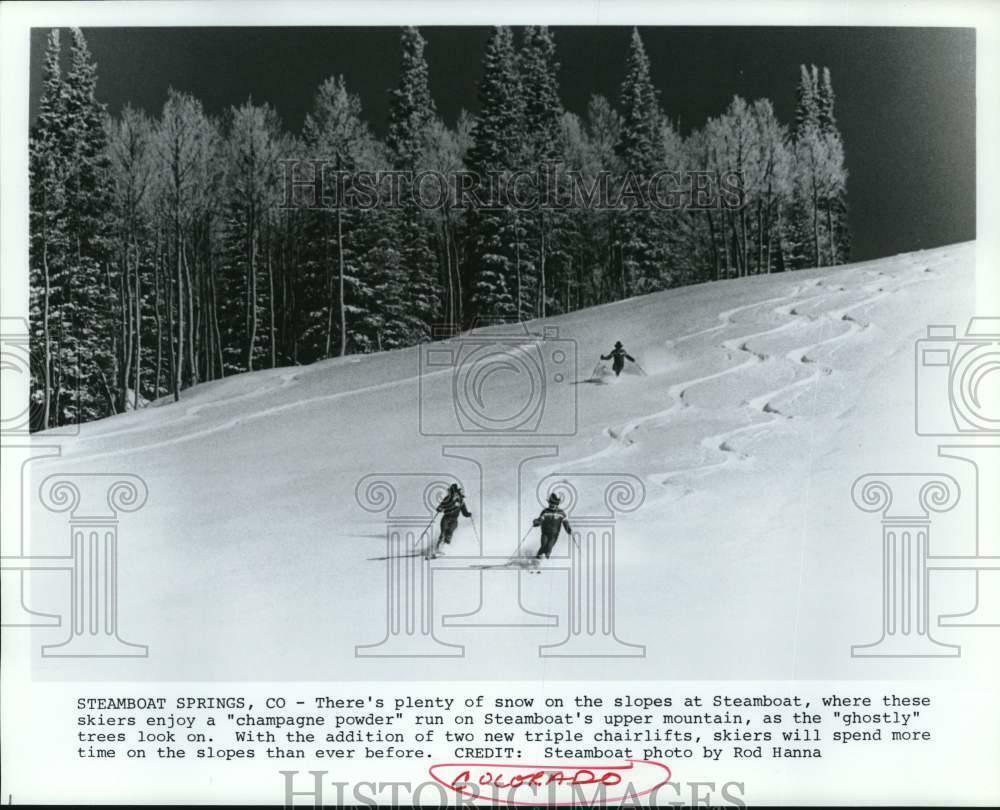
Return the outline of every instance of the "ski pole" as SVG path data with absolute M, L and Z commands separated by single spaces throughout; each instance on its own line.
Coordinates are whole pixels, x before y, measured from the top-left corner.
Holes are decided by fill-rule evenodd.
M 472 526 L 474 534 L 479 545 L 482 550 L 482 541 L 477 529 L 476 528 L 475 521 L 470 517 L 470 522 Z
M 437 513 L 431 519 L 428 524 L 416 538 L 415 547 L 419 542 L 422 537 L 423 538 L 432 527 L 435 522 L 437 518 Z M 433 537 L 431 540 L 433 544 Z
M 634 361 L 634 363 L 638 369 L 639 369 L 643 376 L 648 376 L 648 374 L 645 370 L 639 363 Z
M 516 558 L 521 550 L 521 548 L 530 535 L 534 526 L 533 526 L 528 528 L 528 529 L 522 537 L 517 546 L 515 550 L 514 557 Z

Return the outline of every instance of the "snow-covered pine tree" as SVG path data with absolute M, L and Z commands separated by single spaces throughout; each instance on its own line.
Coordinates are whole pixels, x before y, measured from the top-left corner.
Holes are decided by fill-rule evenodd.
M 796 110 L 792 135 L 797 138 L 801 133 L 810 128 L 819 125 L 820 117 L 820 110 L 818 96 L 818 73 L 815 65 L 809 66 L 802 64 L 800 68 L 799 81 L 796 90 Z
M 485 185 L 491 172 L 502 183 L 507 175 L 519 167 L 522 145 L 524 99 L 518 70 L 512 30 L 505 26 L 498 26 L 493 30 L 484 55 L 482 77 L 479 83 L 479 110 L 473 130 L 473 143 L 468 156 L 469 169 L 477 174 Z M 523 275 L 518 285 L 520 267 L 517 260 L 518 218 L 513 211 L 490 207 L 469 212 L 470 263 L 469 282 L 465 285 L 471 296 L 468 312 L 475 317 L 489 319 L 509 319 L 520 317 L 516 297 L 519 292 L 523 301 L 525 288 Z
M 389 123 L 386 141 L 393 162 L 397 167 L 412 170 L 420 163 L 425 147 L 425 131 L 436 119 L 436 110 L 429 86 L 429 69 L 424 52 L 427 43 L 416 27 L 407 27 L 402 30 L 400 41 L 401 57 L 399 85 L 390 92 Z
M 403 30 L 401 37 L 401 61 L 399 86 L 390 93 L 387 146 L 394 168 L 404 173 L 400 188 L 403 204 L 400 209 L 386 212 L 394 231 L 399 255 L 390 274 L 396 281 L 386 295 L 397 296 L 402 300 L 393 303 L 400 307 L 400 321 L 392 326 L 397 334 L 393 338 L 394 345 L 410 345 L 429 338 L 435 321 L 440 317 L 441 299 L 436 278 L 438 268 L 432 241 L 431 223 L 416 203 L 410 180 L 423 164 L 429 129 L 436 119 L 436 112 L 429 86 L 429 69 L 424 53 L 426 43 L 417 28 L 409 27 Z
M 839 193 L 825 201 L 828 231 L 831 235 L 830 248 L 830 258 L 832 264 L 846 263 L 850 258 L 851 242 L 848 214 L 847 192 L 846 188 L 847 172 L 846 167 L 842 165 L 836 170 L 844 176 Z M 818 125 L 823 132 L 835 136 L 842 142 L 835 115 L 835 94 L 833 89 L 830 68 L 825 66 L 821 70 L 821 79 L 818 89 Z
M 105 108 L 96 98 L 97 70 L 82 31 L 73 28 L 69 70 L 65 77 L 62 129 L 63 158 L 66 166 L 65 187 L 67 250 L 65 273 L 60 280 L 64 297 L 63 335 L 60 342 L 61 388 L 78 398 L 79 414 L 64 413 L 65 421 L 88 420 L 116 413 L 118 402 L 113 386 L 118 376 L 116 368 L 117 352 L 113 318 L 114 284 L 110 263 L 111 195 Z
M 519 55 L 519 68 L 525 100 L 524 125 L 524 170 L 537 172 L 539 200 L 545 203 L 532 212 L 522 212 L 525 235 L 521 253 L 526 256 L 537 284 L 534 294 L 535 306 L 523 315 L 543 317 L 551 310 L 567 311 L 570 277 L 569 244 L 572 212 L 560 208 L 566 203 L 565 162 L 563 130 L 564 109 L 560 98 L 558 76 L 559 67 L 554 36 L 547 27 L 525 27 L 522 48 Z M 555 190 L 560 199 L 547 199 L 547 188 Z
M 820 74 L 822 80 L 817 80 L 816 89 L 816 123 L 824 131 L 836 131 L 835 104 L 835 96 L 832 85 L 831 73 L 828 67 L 824 66 Z
M 619 212 L 589 206 L 583 217 L 586 238 L 584 255 L 574 263 L 581 264 L 581 273 L 588 280 L 593 303 L 615 300 L 624 294 L 619 251 L 615 241 Z M 584 163 L 583 174 L 588 190 L 600 190 L 596 185 L 604 174 L 613 177 L 620 176 L 622 162 L 617 153 L 622 123 L 620 116 L 608 99 L 599 95 L 590 98 L 583 132 L 584 140 Z
M 794 191 L 789 216 L 789 230 L 790 264 L 792 268 L 823 266 L 839 263 L 846 259 L 847 241 L 843 232 L 846 225 L 846 173 L 843 144 L 835 124 L 833 91 L 828 69 L 821 85 L 818 67 L 801 65 L 798 98 L 793 136 L 794 172 L 793 183 Z M 843 210 L 843 218 L 838 226 L 836 214 Z M 843 257 L 838 247 L 844 247 Z
M 622 294 L 626 296 L 654 291 L 669 285 L 670 280 L 664 277 L 664 250 L 662 229 L 652 211 L 644 209 L 641 198 L 648 198 L 649 180 L 660 167 L 662 114 L 657 91 L 652 83 L 650 63 L 638 28 L 633 28 L 626 66 L 626 76 L 621 86 L 620 99 L 621 126 L 616 150 L 622 173 L 622 197 L 629 209 L 616 215 L 613 241 L 621 278 Z
M 784 250 L 782 256 L 784 266 L 788 269 L 799 269 L 813 266 L 816 261 L 816 249 L 812 224 L 812 209 L 810 197 L 805 191 L 805 184 L 803 180 L 804 164 L 800 158 L 805 154 L 798 146 L 818 128 L 819 118 L 818 89 L 815 81 L 817 74 L 815 68 L 804 64 L 800 66 L 799 79 L 796 89 L 796 111 L 790 134 L 790 147 L 795 158 L 793 162 L 793 194 L 787 206 L 787 214 L 783 219 L 785 226 Z

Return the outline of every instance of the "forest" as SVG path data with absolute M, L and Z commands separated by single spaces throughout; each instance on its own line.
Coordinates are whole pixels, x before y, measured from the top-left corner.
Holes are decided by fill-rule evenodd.
M 66 55 L 60 29 L 47 37 L 38 113 L 30 129 L 30 304 L 33 431 L 88 421 L 180 397 L 189 386 L 243 372 L 405 347 L 454 334 L 484 321 L 533 319 L 683 285 L 845 263 L 850 255 L 844 145 L 838 129 L 830 70 L 801 65 L 794 121 L 778 121 L 771 100 L 734 97 L 726 110 L 684 135 L 661 105 L 640 31 L 633 30 L 617 99 L 594 95 L 581 115 L 563 108 L 556 38 L 547 27 L 493 28 L 482 58 L 477 110 L 445 123 L 434 105 L 425 41 L 417 28 L 401 29 L 399 83 L 391 90 L 386 135 L 378 138 L 342 75 L 322 82 L 300 133 L 288 131 L 275 107 L 248 100 L 213 117 L 196 97 L 171 87 L 157 115 L 127 105 L 115 116 L 100 101 L 97 67 L 81 30 L 72 29 Z M 722 186 L 724 177 L 739 177 L 737 205 L 709 207 L 678 205 L 667 210 L 579 205 L 466 207 L 449 198 L 430 209 L 412 203 L 374 208 L 288 206 L 284 174 L 291 161 L 328 161 L 344 172 L 396 170 L 403 179 L 424 171 L 505 178 L 544 165 L 581 178 L 630 177 L 647 184 L 658 172 L 698 172 Z

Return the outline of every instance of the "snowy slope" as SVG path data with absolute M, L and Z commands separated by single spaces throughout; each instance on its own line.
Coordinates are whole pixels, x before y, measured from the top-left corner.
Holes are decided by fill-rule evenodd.
M 574 389 L 578 419 L 575 435 L 535 442 L 558 445 L 558 455 L 524 465 L 525 493 L 546 475 L 628 472 L 644 481 L 646 502 L 617 522 L 616 619 L 619 638 L 647 646 L 640 660 L 539 658 L 537 647 L 565 637 L 566 575 L 559 567 L 535 577 L 513 573 L 525 607 L 560 616 L 560 627 L 437 629 L 441 640 L 467 648 L 458 659 L 356 659 L 355 645 L 379 641 L 386 628 L 385 523 L 357 505 L 358 480 L 371 473 L 434 472 L 463 480 L 475 521 L 463 520 L 446 560 L 473 553 L 484 522 L 512 553 L 524 531 L 516 490 L 492 491 L 483 503 L 474 466 L 441 452 L 452 440 L 420 435 L 417 407 L 451 409 L 451 373 L 440 370 L 420 387 L 418 349 L 245 374 L 185 391 L 181 400 L 83 426 L 79 437 L 64 442 L 61 458 L 34 464 L 37 481 L 54 472 L 132 472 L 145 478 L 151 495 L 143 511 L 121 518 L 120 634 L 151 646 L 148 661 L 86 661 L 93 677 L 208 679 L 313 679 L 513 677 L 728 678 L 962 676 L 982 673 L 996 637 L 967 630 L 940 630 L 938 637 L 964 646 L 961 660 L 888 662 L 852 660 L 848 647 L 879 638 L 880 533 L 877 516 L 857 512 L 850 502 L 850 483 L 866 471 L 947 471 L 975 490 L 960 463 L 937 458 L 933 441 L 913 435 L 913 344 L 931 322 L 963 325 L 973 313 L 975 246 L 963 244 L 844 267 L 708 284 L 641 297 L 527 325 L 534 334 L 551 325 L 577 345 L 579 373 L 560 382 Z M 476 608 L 481 571 L 443 570 L 435 576 L 433 618 Z M 608 386 L 586 382 L 597 358 L 620 339 L 649 375 L 626 374 Z M 36 507 L 32 514 L 32 552 L 65 553 L 65 518 Z M 971 553 L 971 504 L 934 524 L 941 552 Z M 969 607 L 969 574 L 947 573 L 934 580 L 932 612 L 959 612 Z M 35 610 L 65 611 L 66 591 L 57 574 L 39 574 L 30 597 Z M 60 677 L 60 663 L 40 659 L 35 666 L 47 676 Z M 486 394 L 502 404 L 505 388 L 493 385 Z M 44 630 L 39 641 L 57 640 L 62 631 Z

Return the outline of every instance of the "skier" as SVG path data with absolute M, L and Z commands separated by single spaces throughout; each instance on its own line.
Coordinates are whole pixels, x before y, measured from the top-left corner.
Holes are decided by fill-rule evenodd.
M 454 532 L 457 527 L 459 515 L 463 515 L 468 518 L 472 517 L 464 501 L 464 492 L 458 484 L 454 483 L 450 486 L 447 494 L 437 506 L 436 511 L 442 514 L 439 537 L 435 545 L 433 555 L 437 555 L 442 544 L 450 544 Z
M 553 492 L 549 497 L 547 506 L 533 522 L 532 526 L 541 528 L 541 544 L 535 559 L 541 559 L 543 555 L 548 560 L 552 550 L 559 536 L 560 529 L 564 528 L 570 536 L 572 531 L 565 512 L 559 507 L 560 497 Z
M 614 348 L 608 355 L 601 355 L 601 360 L 609 360 L 613 359 L 613 365 L 612 367 L 616 377 L 619 376 L 624 367 L 626 359 L 634 363 L 636 362 L 634 358 L 626 352 L 621 342 L 616 340 Z

